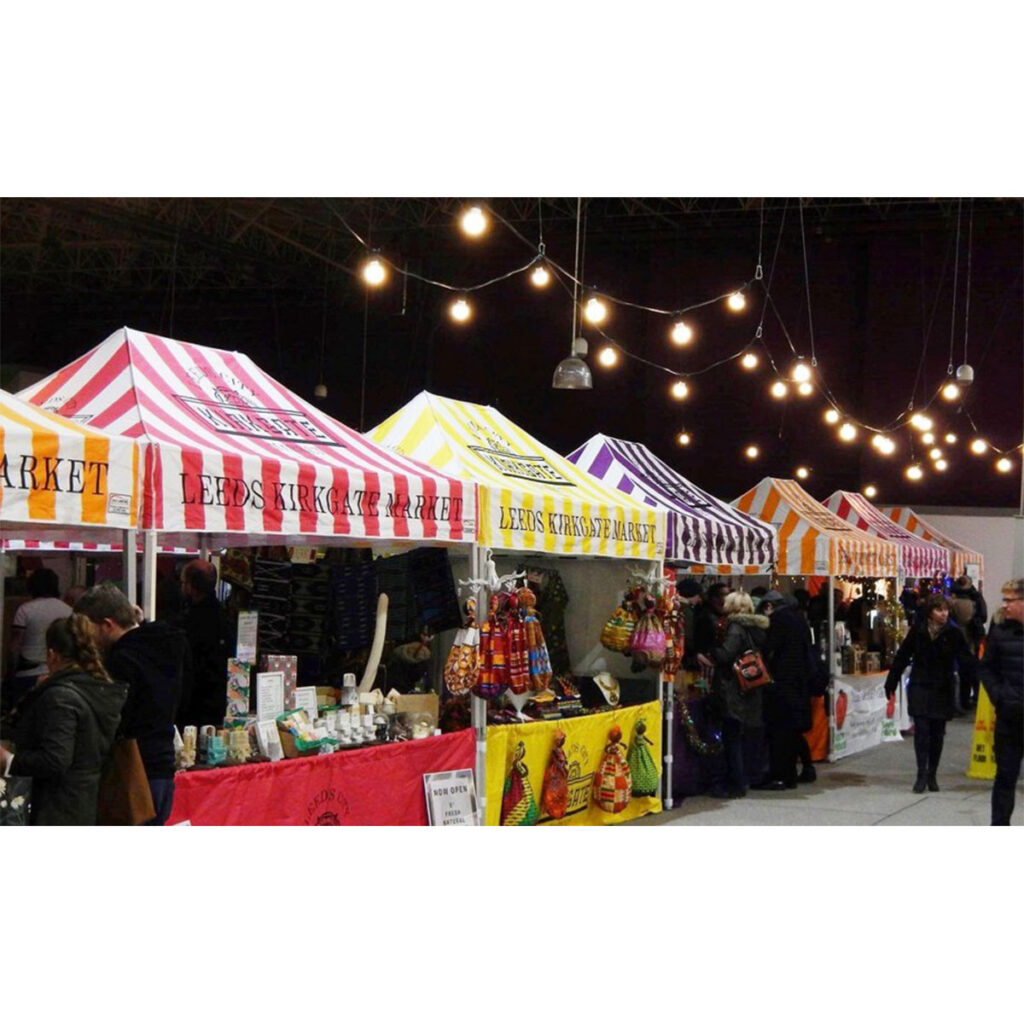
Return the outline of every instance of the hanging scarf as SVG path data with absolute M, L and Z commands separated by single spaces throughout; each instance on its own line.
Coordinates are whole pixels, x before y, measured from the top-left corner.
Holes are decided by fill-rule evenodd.
M 507 596 L 505 616 L 508 656 L 508 681 L 511 692 L 518 695 L 526 693 L 530 687 L 530 669 L 528 641 L 525 624 L 519 607 L 517 595 L 513 593 Z
M 536 597 L 531 589 L 524 587 L 519 592 L 519 604 L 524 609 L 523 616 L 528 648 L 530 687 L 534 692 L 548 691 L 553 675 L 551 663 L 545 639 L 536 610 Z
M 480 668 L 476 683 L 471 688 L 475 695 L 486 700 L 493 700 L 502 695 L 508 686 L 507 644 L 505 631 L 500 618 L 497 614 L 498 597 L 492 595 L 488 619 L 480 626 L 479 647 Z

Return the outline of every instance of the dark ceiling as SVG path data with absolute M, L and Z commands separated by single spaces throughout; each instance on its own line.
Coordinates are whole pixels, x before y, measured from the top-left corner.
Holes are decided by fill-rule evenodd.
M 518 273 L 474 293 L 473 321 L 458 327 L 444 313 L 452 293 L 422 279 L 467 289 L 529 264 L 541 238 L 552 261 L 571 272 L 576 252 L 576 199 L 481 199 L 496 218 L 484 238 L 469 241 L 455 226 L 462 199 L 4 199 L 0 205 L 0 334 L 3 381 L 9 387 L 20 369 L 51 372 L 126 325 L 181 339 L 246 352 L 289 387 L 311 400 L 320 376 L 328 386 L 327 411 L 353 426 L 370 428 L 421 389 L 495 405 L 555 449 L 566 453 L 597 431 L 644 442 L 698 484 L 729 500 L 768 474 L 789 477 L 799 463 L 812 468 L 807 488 L 817 497 L 875 482 L 881 503 L 1008 506 L 1018 504 L 1020 453 L 1014 453 L 1015 472 L 1004 476 L 964 446 L 976 429 L 1003 450 L 1021 443 L 1024 364 L 1022 353 L 1022 205 L 1020 199 L 589 199 L 582 203 L 581 277 L 586 284 L 635 305 L 618 305 L 604 331 L 630 356 L 610 371 L 594 365 L 595 388 L 589 392 L 553 391 L 550 374 L 571 345 L 572 285 L 564 279 L 538 292 Z M 942 433 L 954 429 L 960 440 L 945 449 L 950 468 L 913 485 L 902 476 L 911 454 L 909 430 L 894 435 L 901 450 L 886 460 L 863 441 L 843 446 L 822 420 L 823 396 L 775 402 L 767 395 L 770 356 L 785 373 L 797 353 L 811 355 L 811 328 L 822 378 L 843 412 L 877 427 L 928 403 L 946 374 L 952 340 L 954 366 L 966 355 L 978 378 L 961 405 L 935 401 L 931 408 Z M 737 316 L 713 302 L 688 314 L 697 338 L 683 351 L 667 341 L 672 318 L 636 306 L 672 311 L 704 302 L 748 282 L 749 308 Z M 408 273 L 369 293 L 355 275 L 365 251 L 363 240 Z M 671 376 L 658 366 L 691 376 L 692 398 L 680 404 L 668 396 Z M 763 358 L 759 371 L 746 374 L 731 357 L 753 343 Z M 682 426 L 695 438 L 685 451 L 673 441 Z M 752 441 L 763 450 L 755 464 L 741 454 Z M 915 435 L 913 456 L 930 465 Z M 590 328 L 591 357 L 602 339 Z M 760 252 L 764 278 L 754 280 Z

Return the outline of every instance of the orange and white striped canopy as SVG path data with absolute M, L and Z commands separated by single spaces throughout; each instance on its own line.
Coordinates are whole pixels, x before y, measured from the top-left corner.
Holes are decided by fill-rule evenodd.
M 983 579 L 983 557 L 980 553 L 957 542 L 942 533 L 924 520 L 908 507 L 895 507 L 882 510 L 889 518 L 911 533 L 925 540 L 940 545 L 950 552 L 950 570 L 954 578 L 968 573 L 968 566 L 977 566 L 977 579 Z
M 814 499 L 795 481 L 768 477 L 731 503 L 744 512 L 777 526 L 778 532 L 778 561 L 775 569 L 782 575 L 839 575 L 865 577 L 897 577 L 899 564 L 899 550 L 897 545 L 866 533 L 840 518 Z
M 137 528 L 139 509 L 139 451 L 135 440 L 107 434 L 36 407 L 4 391 L 0 391 L 0 516 L 4 537 L 46 537 L 52 539 L 83 540 L 82 527 L 115 530 Z M 99 534 L 91 534 L 89 539 L 100 542 Z

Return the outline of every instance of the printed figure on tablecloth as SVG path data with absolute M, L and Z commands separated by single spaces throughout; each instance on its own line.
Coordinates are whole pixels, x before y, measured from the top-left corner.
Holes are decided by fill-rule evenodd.
M 541 802 L 542 808 L 550 818 L 559 819 L 565 816 L 568 808 L 569 791 L 568 787 L 569 777 L 568 761 L 564 749 L 566 736 L 560 729 L 554 733 L 554 743 L 544 775 Z
M 528 769 L 524 762 L 526 750 L 523 741 L 519 741 L 514 750 L 513 761 L 508 774 L 503 791 L 500 820 L 501 826 L 535 825 L 538 819 L 539 812 L 530 781 Z
M 646 735 L 646 722 L 642 719 L 635 724 L 632 740 L 627 757 L 627 762 L 631 772 L 632 787 L 632 795 L 636 797 L 652 797 L 657 795 L 659 784 L 658 770 L 649 749 L 655 745 Z
M 617 724 L 609 732 L 608 740 L 601 763 L 594 777 L 593 792 L 595 801 L 600 808 L 610 813 L 619 813 L 627 807 L 631 797 L 631 771 L 623 752 L 624 748 L 621 743 L 622 731 Z

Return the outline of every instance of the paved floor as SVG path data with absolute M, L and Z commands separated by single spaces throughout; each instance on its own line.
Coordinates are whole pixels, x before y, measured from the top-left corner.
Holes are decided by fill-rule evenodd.
M 742 799 L 720 800 L 705 796 L 684 798 L 672 810 L 632 821 L 625 825 L 938 825 L 985 826 L 989 825 L 991 782 L 966 778 L 973 727 L 973 720 L 964 718 L 949 722 L 938 780 L 941 792 L 918 795 L 911 792 L 916 773 L 912 738 L 883 745 L 832 763 L 817 764 L 818 781 L 799 785 L 796 790 L 777 792 L 750 792 Z M 1024 825 L 1024 787 L 1019 783 L 1012 825 Z

